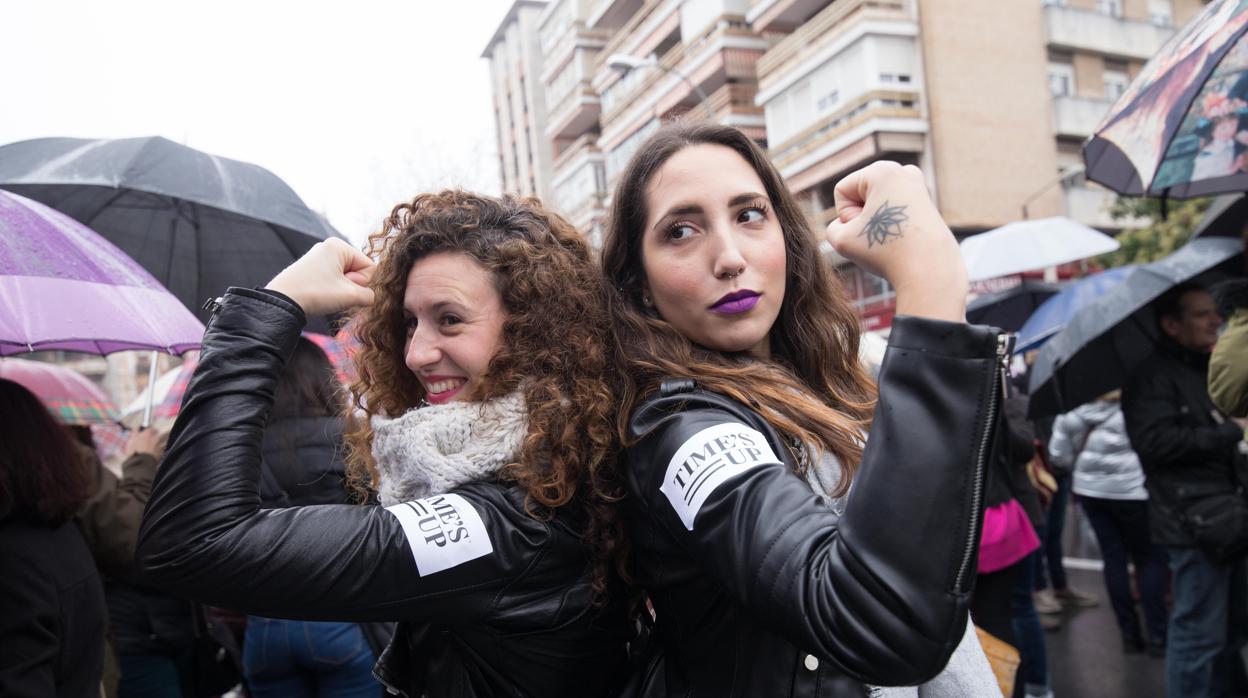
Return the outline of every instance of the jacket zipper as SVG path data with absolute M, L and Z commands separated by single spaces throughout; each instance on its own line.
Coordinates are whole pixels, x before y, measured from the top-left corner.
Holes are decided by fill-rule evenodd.
M 954 591 L 961 589 L 971 562 L 972 552 L 976 549 L 975 538 L 979 530 L 977 523 L 982 507 L 985 469 L 998 409 L 1006 391 L 1006 373 L 1008 366 L 1008 358 L 1012 349 L 1013 337 L 1002 331 L 997 337 L 995 378 L 1000 387 L 993 386 L 989 392 L 989 405 L 983 426 L 980 444 L 975 467 L 971 504 L 971 516 L 962 561 L 955 579 Z

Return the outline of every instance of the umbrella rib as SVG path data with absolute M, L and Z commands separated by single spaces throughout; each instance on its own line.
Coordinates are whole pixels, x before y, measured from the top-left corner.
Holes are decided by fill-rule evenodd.
M 127 193 L 128 190 L 119 188 L 115 194 L 92 214 L 87 220 L 82 223 L 89 228 L 93 225 L 95 220 L 106 210 L 111 207 L 114 203 Z

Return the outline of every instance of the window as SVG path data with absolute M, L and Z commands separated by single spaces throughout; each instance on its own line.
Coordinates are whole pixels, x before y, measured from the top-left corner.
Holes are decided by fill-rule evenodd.
M 880 73 L 880 82 L 884 84 L 909 84 L 911 81 L 911 76 L 907 74 L 887 73 Z
M 1056 63 L 1050 62 L 1048 66 L 1048 78 L 1050 93 L 1052 97 L 1061 97 L 1070 96 L 1074 90 L 1074 73 L 1072 65 L 1064 63 Z
M 826 111 L 836 106 L 840 102 L 839 90 L 834 89 L 820 97 L 817 103 L 817 109 L 820 113 Z
M 1171 0 L 1149 0 L 1148 7 L 1150 20 L 1153 24 L 1158 26 L 1169 27 L 1173 26 L 1173 10 Z
M 1125 69 L 1113 66 L 1107 64 L 1103 74 L 1104 91 L 1106 100 L 1113 102 L 1117 100 L 1126 90 L 1130 82 L 1130 78 Z
M 1043 0 L 1043 5 L 1050 6 L 1065 6 L 1067 1 L 1063 0 Z
M 1097 10 L 1103 14 L 1115 17 L 1122 17 L 1123 13 L 1122 0 L 1097 0 Z

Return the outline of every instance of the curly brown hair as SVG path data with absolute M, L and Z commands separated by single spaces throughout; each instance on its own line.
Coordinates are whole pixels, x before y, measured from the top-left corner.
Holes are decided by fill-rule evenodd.
M 625 381 L 617 428 L 621 439 L 626 439 L 627 419 L 637 402 L 656 390 L 664 378 L 689 378 L 706 388 L 752 406 L 775 428 L 800 442 L 836 456 L 842 466 L 842 478 L 833 495 L 845 494 L 858 466 L 876 398 L 875 386 L 858 361 L 860 325 L 841 284 L 837 283 L 820 254 L 808 220 L 766 155 L 751 139 L 736 128 L 703 121 L 677 121 L 661 128 L 642 144 L 621 175 L 614 196 L 602 258 L 614 335 Z M 645 280 L 641 243 L 647 217 L 646 186 L 667 160 L 685 147 L 703 144 L 725 146 L 738 154 L 757 172 L 782 229 L 786 254 L 786 291 L 777 320 L 770 331 L 771 361 L 753 361 L 743 355 L 725 354 L 697 346 L 641 301 Z M 795 451 L 797 463 L 806 461 Z
M 488 365 L 475 399 L 490 399 L 523 390 L 529 414 L 528 430 L 517 462 L 507 465 L 502 475 L 526 491 L 531 516 L 553 518 L 558 508 L 574 503 L 589 513 L 582 540 L 593 550 L 593 585 L 600 599 L 605 599 L 612 567 L 623 576 L 627 544 L 615 505 L 624 490 L 614 476 L 614 459 L 619 449 L 613 426 L 617 404 L 607 338 L 609 333 L 600 276 L 583 237 L 568 222 L 532 198 L 496 197 L 451 190 L 421 195 L 395 207 L 378 232 L 370 236 L 368 254 L 378 263 L 369 284 L 376 297 L 373 305 L 357 310 L 349 325 L 361 346 L 355 358 L 359 378 L 350 386 L 354 411 L 348 426 L 348 480 L 357 494 L 376 488 L 378 473 L 370 451 L 373 433 L 369 415 L 396 416 L 423 403 L 426 391 L 404 361 L 406 335 L 402 304 L 408 272 L 417 260 L 442 251 L 464 253 L 492 275 L 506 314 L 500 346 Z

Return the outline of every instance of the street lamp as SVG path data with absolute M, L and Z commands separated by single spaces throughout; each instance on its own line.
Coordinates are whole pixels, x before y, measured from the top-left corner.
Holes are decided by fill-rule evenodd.
M 1057 178 L 1047 183 L 1040 189 L 1025 199 L 1022 206 L 1022 217 L 1024 220 L 1028 219 L 1028 206 L 1055 185 L 1064 183 L 1085 172 L 1085 166 L 1080 163 L 1076 163 L 1060 170 Z
M 702 106 L 705 110 L 709 120 L 715 121 L 714 113 L 709 102 L 709 98 L 701 87 L 693 82 L 682 72 L 674 68 L 660 64 L 653 55 L 647 58 L 640 58 L 626 54 L 617 53 L 609 56 L 606 63 L 608 67 L 623 76 L 631 71 L 645 67 L 654 67 L 666 72 L 673 74 L 690 86 L 699 99 Z

